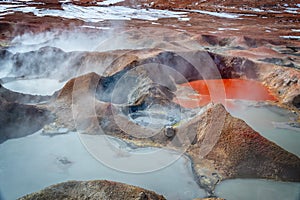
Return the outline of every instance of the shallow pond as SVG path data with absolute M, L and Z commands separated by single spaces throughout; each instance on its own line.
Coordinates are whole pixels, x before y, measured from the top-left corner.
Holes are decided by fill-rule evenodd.
M 54 92 L 59 90 L 64 86 L 65 82 L 58 82 L 60 81 L 53 79 L 42 78 L 38 79 L 27 79 L 17 80 L 5 83 L 3 86 L 8 89 L 12 91 L 21 93 L 25 94 L 38 95 L 52 95 Z
M 98 142 L 104 145 L 107 139 L 110 141 L 108 146 L 103 146 L 103 154 L 108 156 L 113 163 L 114 160 L 119 163 L 122 169 L 122 163 L 133 163 L 135 166 L 144 167 L 162 166 L 157 170 L 152 172 L 138 173 L 129 173 L 121 172 L 105 165 L 95 159 L 87 151 L 76 133 L 69 133 L 52 137 L 41 135 L 41 131 L 26 137 L 16 139 L 12 139 L 0 144 L 0 190 L 4 199 L 13 199 L 29 193 L 37 191 L 49 185 L 69 180 L 87 180 L 104 179 L 117 181 L 139 186 L 156 192 L 162 194 L 169 199 L 191 199 L 205 196 L 205 192 L 198 187 L 193 178 L 190 162 L 185 156 L 180 157 L 173 152 L 154 148 L 145 148 L 133 149 L 127 148 L 127 150 L 134 154 L 148 154 L 159 150 L 160 158 L 174 158 L 172 165 L 165 165 L 165 163 L 153 156 L 143 156 L 145 159 L 140 160 L 141 156 L 133 156 L 121 154 L 114 148 L 120 146 L 124 146 L 124 143 L 120 143 L 117 139 L 112 140 L 106 137 L 88 137 L 93 140 Z M 115 146 L 110 149 L 109 144 Z
M 186 157 L 172 151 L 155 148 L 133 148 L 116 138 L 101 136 L 79 135 L 72 132 L 51 137 L 42 135 L 40 131 L 26 137 L 8 140 L 0 145 L 0 191 L 3 199 L 13 199 L 29 193 L 37 191 L 49 185 L 69 180 L 84 180 L 107 179 L 126 183 L 152 190 L 172 200 L 180 199 L 185 200 L 206 196 L 205 192 L 198 187 L 193 177 L 190 160 Z M 291 128 L 279 129 L 274 126 L 275 122 L 287 122 L 296 117 L 292 112 L 276 107 L 244 101 L 236 101 L 234 107 L 227 108 L 233 115 L 241 118 L 265 137 L 276 143 L 285 149 L 299 156 L 300 152 L 299 146 L 300 134 L 297 128 Z M 248 199 L 299 200 L 300 183 L 279 182 L 256 179 L 234 179 L 224 181 L 217 186 L 216 191 L 217 196 L 231 200 Z M 98 153 L 94 148 L 99 151 L 100 158 L 88 152 Z
M 234 116 L 244 120 L 244 121 L 263 136 L 271 141 L 272 141 L 286 150 L 300 157 L 300 147 L 299 143 L 300 139 L 300 128 L 293 127 L 286 125 L 279 129 L 277 124 L 285 123 L 295 121 L 296 115 L 289 111 L 275 106 L 244 101 L 237 101 L 233 103 L 235 106 L 228 109 L 230 113 Z
M 300 183 L 294 183 L 278 182 L 266 180 L 254 179 L 234 179 L 232 180 L 227 180 L 223 182 L 216 188 L 216 192 L 219 196 L 228 200 L 300 200 Z

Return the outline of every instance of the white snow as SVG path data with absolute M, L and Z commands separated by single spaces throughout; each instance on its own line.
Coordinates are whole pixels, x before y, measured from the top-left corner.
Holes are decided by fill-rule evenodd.
M 108 30 L 111 28 L 109 27 L 102 27 L 92 26 L 84 25 L 80 27 L 85 28 L 96 29 L 103 30 Z
M 255 12 L 266 12 L 264 10 L 257 8 L 251 8 L 250 10 L 254 11 Z
M 21 7 L 26 5 L 20 5 L 12 4 L 14 5 L 10 4 L 6 5 L 5 3 L 5 5 L 1 4 L 0 7 L 0 12 L 2 15 L 4 13 L 1 13 L 2 12 L 7 12 L 11 10 L 13 9 L 11 8 L 16 8 Z
M 189 21 L 191 19 L 187 17 L 186 18 L 182 17 L 184 18 L 179 18 L 179 21 Z
M 97 2 L 98 5 L 107 5 L 114 4 L 125 1 L 123 0 L 106 0 L 102 2 Z
M 288 39 L 293 39 L 300 40 L 300 36 L 293 36 L 287 35 L 289 36 L 280 36 L 281 38 Z
M 300 8 L 287 8 L 286 7 L 285 12 L 295 14 L 300 14 L 298 10 Z
M 242 15 L 238 14 L 229 13 L 219 12 L 215 12 L 200 10 L 185 10 L 183 11 L 188 11 L 198 13 L 205 14 L 218 17 L 223 18 L 229 18 L 233 19 L 234 18 L 238 18 Z
M 300 29 L 291 29 L 292 32 L 300 32 Z
M 60 3 L 68 3 L 72 2 L 72 0 L 59 0 Z
M 151 22 L 151 24 L 156 25 L 160 25 L 160 23 L 155 22 Z
M 85 7 L 72 4 L 68 3 L 69 4 L 62 4 L 62 10 L 46 9 L 38 9 L 35 7 L 19 7 L 25 5 L 5 5 L 0 7 L 0 14 L 4 15 L 12 11 L 18 11 L 26 13 L 32 12 L 37 16 L 57 16 L 66 18 L 71 19 L 79 19 L 88 22 L 97 22 L 105 20 L 126 20 L 137 19 L 154 21 L 163 18 L 176 18 L 184 20 L 187 20 L 187 12 L 178 12 L 165 10 L 149 9 L 138 9 L 119 6 L 101 7 L 103 6 L 93 6 Z
M 300 8 L 296 8 L 295 8 L 290 7 L 285 9 L 289 10 L 298 10 Z
M 219 31 L 230 30 L 238 30 L 240 29 L 234 28 L 218 28 Z

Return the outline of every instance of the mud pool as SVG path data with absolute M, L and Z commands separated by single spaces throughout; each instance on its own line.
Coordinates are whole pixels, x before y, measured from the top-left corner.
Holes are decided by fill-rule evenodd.
M 12 91 L 26 94 L 37 95 L 51 95 L 55 92 L 59 90 L 64 86 L 65 82 L 58 82 L 60 81 L 53 79 L 41 78 L 39 79 L 31 79 L 17 80 L 13 81 L 3 84 L 4 87 Z
M 133 148 L 117 138 L 102 136 L 79 135 L 74 132 L 50 137 L 43 134 L 39 131 L 32 135 L 17 139 L 12 139 L 0 144 L 0 179 L 5 181 L 0 181 L 0 189 L 3 199 L 14 199 L 28 193 L 34 192 L 52 184 L 69 180 L 85 180 L 104 179 L 118 181 L 146 188 L 163 195 L 168 199 L 190 199 L 206 196 L 205 191 L 199 188 L 193 177 L 190 160 L 186 157 L 171 151 L 155 148 Z M 289 119 L 293 119 L 295 115 L 285 110 L 272 106 L 267 106 L 263 104 L 255 104 L 244 101 L 236 101 L 235 105 L 239 105 L 239 109 L 229 110 L 232 114 L 242 118 L 256 130 L 269 139 L 296 155 L 300 154 L 298 142 L 300 138 L 299 130 L 284 130 L 274 127 L 273 122 L 285 122 Z M 278 182 L 268 180 L 252 179 L 234 179 L 224 181 L 217 186 L 216 191 L 217 196 L 231 200 L 250 199 L 298 200 L 300 196 L 300 183 Z M 98 157 L 89 153 L 94 152 L 93 147 L 97 148 L 101 153 L 100 162 Z M 260 117 L 258 121 L 257 112 Z
M 255 199 L 260 200 L 266 199 L 279 200 L 298 200 L 300 197 L 300 183 L 291 183 L 277 182 L 268 180 L 252 179 L 235 179 L 233 180 L 227 180 L 220 184 L 216 189 L 216 193 L 221 197 L 230 200 L 251 200 Z
M 25 0 L 27 1 L 0 1 L 0 16 L 2 28 L 0 43 L 5 59 L 0 60 L 0 82 L 5 88 L 17 92 L 35 95 L 51 95 L 63 87 L 66 82 L 60 82 L 54 78 L 66 81 L 74 77 L 76 73 L 60 78 L 48 62 L 43 63 L 31 62 L 30 51 L 35 56 L 48 48 L 49 52 L 42 54 L 44 59 L 59 60 L 59 54 L 68 55 L 70 60 L 61 59 L 60 68 L 57 72 L 64 73 L 71 60 L 87 59 L 88 72 L 92 71 L 102 75 L 108 65 L 115 63 L 115 57 L 109 58 L 103 63 L 93 62 L 93 53 L 107 53 L 114 50 L 129 50 L 161 48 L 165 50 L 203 50 L 253 60 L 258 53 L 262 58 L 289 58 L 287 65 L 299 67 L 299 43 L 289 42 L 282 46 L 282 41 L 299 41 L 298 17 L 300 4 L 287 5 L 277 11 L 270 8 L 250 8 L 245 4 L 240 11 L 223 7 L 216 7 L 216 12 L 192 6 L 188 9 L 180 9 L 171 6 L 169 10 L 162 8 L 154 9 L 154 2 L 150 2 L 149 7 L 130 7 L 110 4 L 128 1 L 118 0 L 108 0 L 88 6 L 83 6 L 64 0 L 55 8 L 43 2 Z M 106 136 L 82 135 L 75 132 L 68 132 L 68 128 L 59 127 L 53 133 L 43 134 L 42 130 L 25 137 L 7 140 L 0 144 L 0 200 L 15 199 L 29 193 L 36 192 L 50 185 L 71 180 L 87 180 L 104 179 L 126 183 L 152 190 L 171 200 L 188 200 L 205 197 L 207 193 L 195 182 L 191 167 L 191 162 L 187 156 L 169 150 L 149 147 L 145 148 L 138 148 L 116 138 Z M 241 119 L 266 138 L 299 157 L 300 153 L 300 126 L 294 121 L 299 117 L 290 111 L 265 103 L 255 101 L 277 101 L 276 97 L 260 84 L 240 79 L 197 81 L 190 86 L 196 91 L 176 101 L 192 113 L 177 109 L 152 106 L 132 112 L 124 113 L 133 122 L 143 127 L 161 129 L 168 125 L 172 126 L 201 112 L 201 108 L 214 100 L 223 103 L 230 114 Z M 233 179 L 221 181 L 215 191 L 216 196 L 229 200 L 267 199 L 278 200 L 300 200 L 300 183 L 282 182 L 258 179 Z M 26 64 L 20 69 L 31 69 L 33 65 L 38 63 L 38 69 L 46 67 L 54 79 L 44 78 L 38 74 L 25 74 L 21 71 L 15 71 L 17 58 Z M 223 84 L 224 91 L 216 94 L 209 94 L 209 85 L 217 86 Z M 24 25 L 27 33 L 9 34 L 9 28 L 14 32 Z M 59 27 L 64 21 L 69 30 L 61 32 Z M 26 22 L 34 18 L 39 20 L 32 22 Z M 144 26 L 151 29 L 138 30 Z M 76 23 L 68 28 L 67 23 Z M 241 67 L 252 67 L 252 64 L 248 64 Z M 56 18 L 61 18 L 56 26 Z M 264 47 L 264 51 L 260 52 L 260 47 Z M 26 29 L 31 27 L 33 32 Z
M 235 101 L 234 103 L 235 107 L 228 109 L 230 113 L 234 116 L 242 119 L 255 130 L 260 133 L 264 137 L 280 146 L 286 150 L 300 157 L 300 148 L 299 144 L 300 138 L 300 128 L 294 127 L 288 125 L 289 122 L 293 122 L 297 117 L 295 114 L 289 111 L 275 106 L 267 105 L 263 103 L 261 104 L 248 101 Z
M 41 135 L 41 131 L 32 135 L 17 139 L 12 139 L 5 142 L 0 145 L 0 189 L 4 200 L 14 199 L 26 194 L 37 191 L 49 185 L 69 180 L 87 180 L 104 179 L 117 181 L 135 185 L 152 190 L 164 195 L 167 199 L 190 199 L 198 197 L 205 196 L 205 192 L 198 187 L 194 181 L 189 160 L 185 157 L 181 157 L 172 164 L 150 173 L 141 173 L 137 174 L 120 172 L 120 171 L 110 168 L 98 161 L 87 151 L 76 133 L 72 133 L 51 137 Z M 102 148 L 112 161 L 123 161 L 129 158 L 112 149 L 107 146 Z M 144 164 L 147 162 L 160 167 L 159 159 L 155 157 L 140 161 L 139 156 L 134 159 L 130 159 L 137 166 L 149 166 Z M 142 149 L 130 150 L 136 154 L 146 154 L 153 151 L 158 151 L 154 148 Z M 160 150 L 161 159 L 169 157 L 179 157 L 173 152 Z M 100 142 L 108 138 L 102 137 L 97 141 Z M 114 140 L 110 143 L 116 145 L 118 140 Z M 174 188 L 180 188 L 180 190 L 174 190 Z M 125 144 L 120 143 L 121 146 Z

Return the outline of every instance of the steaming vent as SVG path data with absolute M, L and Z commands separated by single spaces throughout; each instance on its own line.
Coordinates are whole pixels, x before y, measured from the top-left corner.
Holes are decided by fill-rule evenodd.
M 116 105 L 120 108 L 120 112 L 136 124 L 153 129 L 161 129 L 167 126 L 172 126 L 182 120 L 190 117 L 195 114 L 195 111 L 188 110 L 173 102 L 174 98 L 176 98 L 175 94 L 176 90 L 176 85 L 173 81 L 175 77 L 171 77 L 169 71 L 160 70 L 162 71 L 161 77 L 166 77 L 158 80 L 156 75 L 155 79 L 152 73 L 151 75 L 150 70 L 146 67 L 134 67 L 134 68 L 121 71 L 109 77 L 102 77 L 99 82 L 96 91 L 96 97 L 98 100 L 112 103 Z M 159 63 L 155 66 L 150 65 L 150 66 L 159 68 Z

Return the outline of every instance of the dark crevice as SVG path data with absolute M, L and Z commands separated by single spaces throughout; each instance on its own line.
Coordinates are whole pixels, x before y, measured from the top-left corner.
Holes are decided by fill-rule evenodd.
M 300 109 L 300 95 L 298 95 L 294 97 L 292 101 L 292 103 L 296 108 Z

